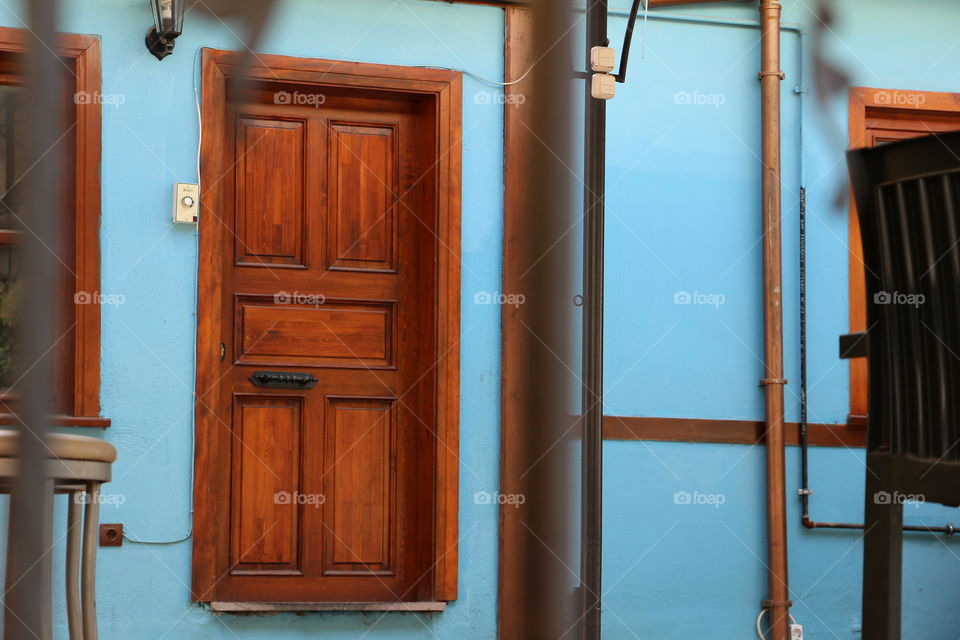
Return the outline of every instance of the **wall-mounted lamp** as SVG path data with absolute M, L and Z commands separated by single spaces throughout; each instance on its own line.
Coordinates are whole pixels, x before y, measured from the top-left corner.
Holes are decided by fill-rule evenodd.
M 160 60 L 173 52 L 175 40 L 182 32 L 184 12 L 184 0 L 151 0 L 154 19 L 154 26 L 150 28 L 145 38 L 146 46 L 151 53 Z

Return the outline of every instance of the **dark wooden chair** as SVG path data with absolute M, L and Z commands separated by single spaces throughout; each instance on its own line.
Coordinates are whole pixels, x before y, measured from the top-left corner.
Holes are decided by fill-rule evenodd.
M 903 502 L 921 495 L 924 501 L 960 506 L 960 132 L 910 140 L 848 152 L 848 162 L 862 235 L 867 297 L 867 344 L 870 380 L 865 508 L 864 571 L 862 623 L 864 640 L 898 640 L 901 636 L 901 591 Z

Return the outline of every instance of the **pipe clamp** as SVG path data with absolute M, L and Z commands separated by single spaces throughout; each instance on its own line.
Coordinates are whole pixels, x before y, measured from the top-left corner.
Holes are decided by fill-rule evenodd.
M 792 601 L 788 600 L 784 601 L 766 600 L 761 600 L 761 607 L 764 609 L 770 609 L 776 607 L 782 607 L 789 608 L 793 606 Z
M 788 384 L 788 380 L 784 378 L 767 378 L 759 380 L 759 386 L 763 386 L 776 384 L 780 384 L 784 385 Z

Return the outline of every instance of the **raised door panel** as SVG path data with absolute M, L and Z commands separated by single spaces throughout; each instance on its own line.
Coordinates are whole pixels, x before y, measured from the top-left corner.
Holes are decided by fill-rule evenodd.
M 305 220 L 305 161 L 304 156 L 306 123 L 257 117 L 238 117 L 236 125 L 236 249 L 237 263 L 249 266 L 305 266 L 304 252 Z
M 301 570 L 301 506 L 297 498 L 301 494 L 302 422 L 302 398 L 256 395 L 237 395 L 234 402 L 231 519 L 233 523 L 230 560 L 233 574 L 299 574 Z
M 393 399 L 328 398 L 326 427 L 327 441 L 325 467 L 328 471 L 325 511 L 326 529 L 324 573 L 328 575 L 393 575 L 396 537 L 396 477 L 397 455 L 396 420 Z
M 392 301 L 356 303 L 324 299 L 322 304 L 296 304 L 274 299 L 272 305 L 262 297 L 244 296 L 237 300 L 238 341 L 237 364 L 287 365 L 303 367 L 386 368 L 393 366 L 394 322 L 395 305 Z
M 393 271 L 397 268 L 395 262 L 397 223 L 397 147 L 395 126 L 336 122 L 329 124 L 328 163 L 330 189 L 328 219 L 330 268 L 336 270 Z

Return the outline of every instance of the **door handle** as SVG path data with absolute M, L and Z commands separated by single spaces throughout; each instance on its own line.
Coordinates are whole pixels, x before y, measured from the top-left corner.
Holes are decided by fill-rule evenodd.
M 264 388 L 310 389 L 317 384 L 318 380 L 314 375 L 306 373 L 294 372 L 272 371 L 255 371 L 249 378 L 254 386 Z

